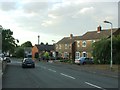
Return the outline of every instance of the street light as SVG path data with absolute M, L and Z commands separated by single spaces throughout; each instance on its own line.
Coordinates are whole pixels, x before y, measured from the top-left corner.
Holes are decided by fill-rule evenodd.
M 112 32 L 113 24 L 112 23 L 108 21 L 104 21 L 104 23 L 109 23 L 111 26 L 111 58 L 110 67 L 112 70 Z

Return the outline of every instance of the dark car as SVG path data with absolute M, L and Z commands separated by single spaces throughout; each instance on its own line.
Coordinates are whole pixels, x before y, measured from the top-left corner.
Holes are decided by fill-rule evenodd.
M 25 58 L 22 62 L 22 68 L 29 67 L 35 68 L 35 63 L 32 58 Z

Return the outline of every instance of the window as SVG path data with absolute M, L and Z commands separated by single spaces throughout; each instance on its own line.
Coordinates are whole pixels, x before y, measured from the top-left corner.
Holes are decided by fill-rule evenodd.
M 76 52 L 75 59 L 79 59 L 80 57 L 80 52 Z
M 56 43 L 56 49 L 58 49 L 58 45 Z
M 83 41 L 82 43 L 82 47 L 86 47 L 86 41 Z
M 59 44 L 59 49 L 61 49 L 61 44 Z
M 68 47 L 68 44 L 65 44 L 65 49 L 69 48 Z
M 92 40 L 92 43 L 96 42 L 94 41 L 96 40 Z
M 80 41 L 77 41 L 77 47 L 80 47 Z
M 64 57 L 66 60 L 69 56 L 69 53 L 68 52 L 64 52 Z
M 82 57 L 87 57 L 87 53 L 85 52 L 83 52 L 82 55 Z

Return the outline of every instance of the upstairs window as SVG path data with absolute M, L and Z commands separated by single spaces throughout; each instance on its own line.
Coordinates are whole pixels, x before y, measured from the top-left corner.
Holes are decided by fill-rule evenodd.
M 65 49 L 69 48 L 68 47 L 68 44 L 65 44 Z
M 77 41 L 77 47 L 80 47 L 80 41 Z
M 82 47 L 86 47 L 86 41 L 83 41 L 82 43 Z
M 61 44 L 59 44 L 59 49 L 61 49 Z
M 56 49 L 58 49 L 58 45 L 56 43 Z

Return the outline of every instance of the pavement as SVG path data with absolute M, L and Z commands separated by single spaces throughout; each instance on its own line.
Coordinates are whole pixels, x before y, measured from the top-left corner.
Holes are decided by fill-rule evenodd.
M 104 76 L 113 77 L 113 78 L 118 78 L 119 75 L 120 75 L 120 73 L 119 73 L 119 69 L 118 70 L 114 70 L 114 69 L 111 70 L 109 67 L 109 65 L 107 69 L 99 69 L 99 68 L 97 68 L 97 65 L 76 65 L 76 64 L 64 63 L 64 62 L 55 61 L 53 63 L 57 63 L 57 64 L 66 64 L 66 65 L 71 65 L 73 66 L 76 67 L 82 70 L 82 71 L 84 71 L 84 72 L 89 72 L 89 73 L 98 74 L 98 75 L 104 75 Z M 51 61 L 52 62 L 52 61 Z

